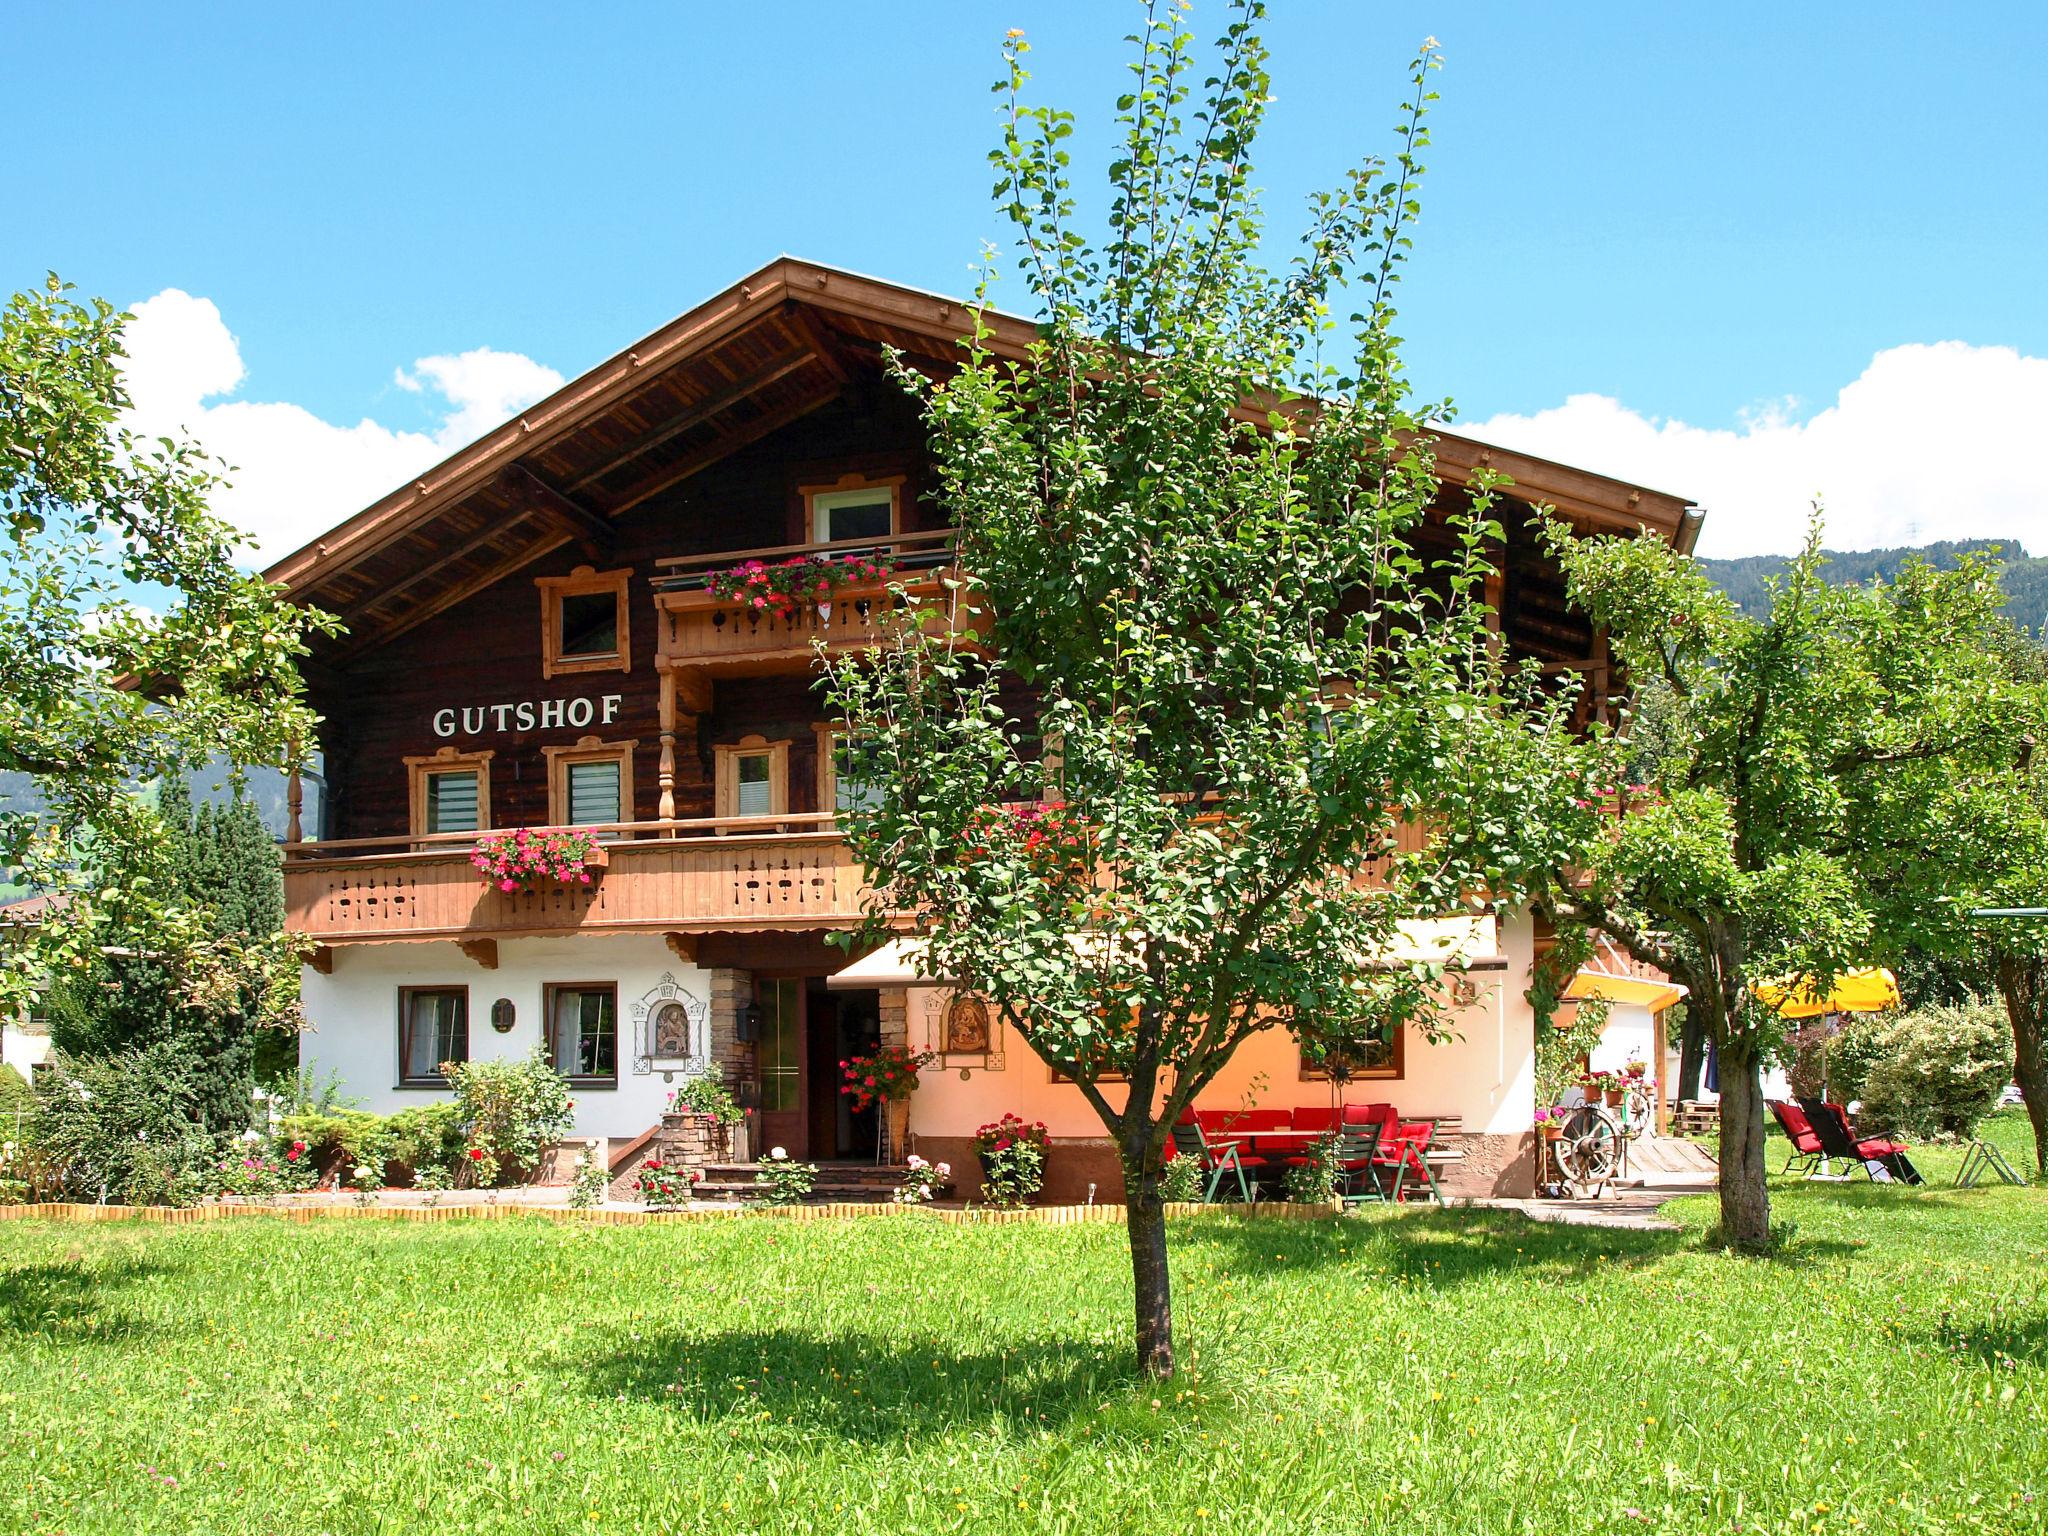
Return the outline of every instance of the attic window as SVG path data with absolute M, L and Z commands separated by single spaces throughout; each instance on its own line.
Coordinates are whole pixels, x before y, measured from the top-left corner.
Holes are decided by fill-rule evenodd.
M 628 599 L 629 569 L 601 572 L 580 565 L 569 576 L 537 578 L 542 610 L 543 676 L 548 678 L 568 674 L 611 670 L 630 671 L 630 637 Z

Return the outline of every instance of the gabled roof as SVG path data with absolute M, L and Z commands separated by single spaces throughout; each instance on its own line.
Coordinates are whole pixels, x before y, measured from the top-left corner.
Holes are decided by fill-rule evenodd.
M 613 519 L 837 398 L 851 377 L 850 362 L 886 344 L 941 365 L 952 363 L 971 324 L 971 307 L 955 299 L 784 256 L 650 334 L 267 569 L 266 578 L 345 618 L 352 633 L 337 645 L 316 642 L 316 654 L 342 656 L 392 637 L 573 540 L 599 558 Z M 1550 504 L 1585 527 L 1628 532 L 1645 525 L 1688 548 L 1698 522 L 1683 498 L 1444 433 L 1436 446 L 1439 471 L 1448 483 L 1461 486 L 1481 466 L 1509 475 L 1520 498 Z M 1032 321 L 994 313 L 987 318 L 997 351 L 1020 357 L 1037 333 Z

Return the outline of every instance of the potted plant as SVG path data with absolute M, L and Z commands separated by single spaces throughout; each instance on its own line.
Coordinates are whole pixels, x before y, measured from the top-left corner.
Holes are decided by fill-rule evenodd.
M 1610 1107 L 1619 1107 L 1624 1103 L 1626 1092 L 1626 1080 L 1618 1074 L 1610 1072 L 1602 1074 L 1601 1085 L 1606 1105 Z
M 586 887 L 594 884 L 594 872 L 602 869 L 608 860 L 605 849 L 592 833 L 563 828 L 519 829 L 480 836 L 470 858 L 485 879 L 505 893 L 536 890 L 548 884 Z
M 914 1053 L 900 1045 L 885 1045 L 871 1055 L 851 1057 L 840 1062 L 843 1079 L 840 1091 L 850 1099 L 853 1110 L 863 1111 L 878 1101 L 884 1106 L 885 1150 L 900 1157 L 906 1149 L 911 1095 L 919 1085 L 919 1069 L 933 1059 L 931 1053 Z
M 1043 1185 L 1048 1133 L 1044 1122 L 1027 1122 L 1007 1112 L 999 1120 L 979 1127 L 974 1141 L 982 1169 L 984 1190 L 991 1204 L 1007 1208 L 1020 1208 L 1034 1198 Z
M 723 1080 L 708 1072 L 688 1077 L 669 1095 L 668 1106 L 671 1112 L 694 1114 L 710 1122 L 710 1138 L 714 1143 L 717 1157 L 729 1156 L 731 1148 L 731 1128 L 744 1120 L 745 1112 Z
M 1562 1134 L 1562 1110 L 1552 1107 L 1535 1110 L 1534 1120 L 1536 1133 L 1541 1140 L 1553 1142 Z

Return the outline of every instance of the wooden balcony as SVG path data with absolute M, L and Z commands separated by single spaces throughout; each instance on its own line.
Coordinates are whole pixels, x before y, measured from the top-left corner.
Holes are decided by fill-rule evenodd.
M 935 530 L 864 544 L 806 544 L 664 559 L 654 585 L 657 614 L 657 665 L 707 678 L 801 670 L 813 664 L 819 642 L 829 654 L 863 650 L 884 641 L 898 625 L 918 620 L 947 624 L 963 635 L 977 636 L 987 629 L 987 613 L 974 612 L 951 551 L 952 530 Z M 826 601 L 804 603 L 787 612 L 756 609 L 706 590 L 713 573 L 756 559 L 770 565 L 815 555 L 868 557 L 891 571 L 886 579 L 842 585 Z
M 800 816 L 705 822 L 639 823 L 598 830 L 613 834 L 591 883 L 505 893 L 486 882 L 470 861 L 471 835 L 368 839 L 287 845 L 284 872 L 286 925 L 323 945 L 400 940 L 489 938 L 576 933 L 806 930 L 849 926 L 861 916 L 862 869 L 822 817 Z

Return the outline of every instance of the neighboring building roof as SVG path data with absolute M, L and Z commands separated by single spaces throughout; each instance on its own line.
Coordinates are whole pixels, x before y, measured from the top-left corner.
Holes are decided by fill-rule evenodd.
M 837 398 L 850 378 L 849 360 L 887 345 L 943 367 L 955 362 L 973 311 L 963 301 L 784 256 L 650 334 L 266 570 L 266 578 L 345 618 L 352 634 L 339 642 L 315 639 L 315 660 L 342 661 L 435 615 L 566 543 L 577 542 L 601 560 L 612 520 Z M 1511 477 L 1516 497 L 1550 504 L 1585 528 L 1624 532 L 1646 526 L 1689 549 L 1700 516 L 1683 498 L 1444 432 L 1436 447 L 1440 475 L 1458 486 L 1483 466 Z M 998 312 L 985 317 L 997 352 L 1020 356 L 1038 333 L 1031 321 Z
M 40 895 L 0 905 L 0 923 L 19 925 L 32 925 L 40 923 L 50 911 L 62 903 L 63 896 Z

